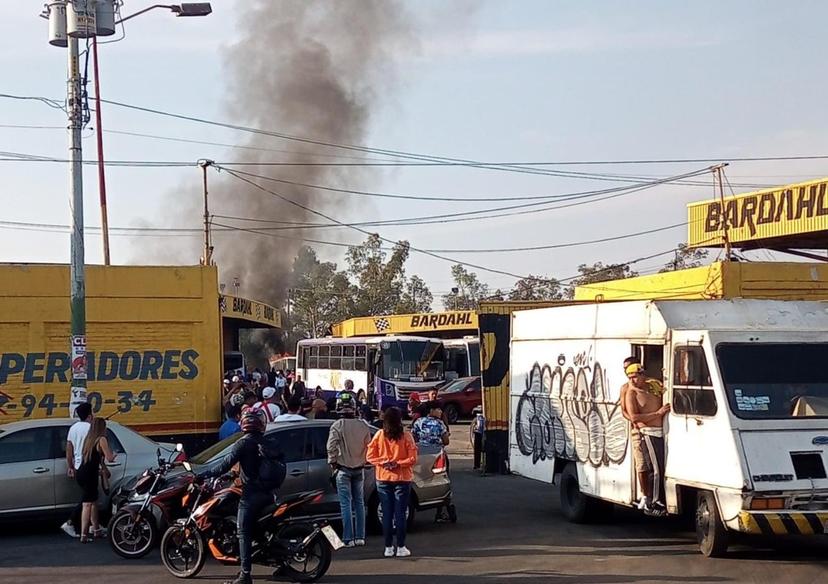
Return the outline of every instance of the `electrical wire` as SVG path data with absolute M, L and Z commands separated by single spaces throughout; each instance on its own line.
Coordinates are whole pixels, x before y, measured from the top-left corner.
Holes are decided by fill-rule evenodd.
M 347 227 L 369 237 L 375 237 L 379 240 L 392 245 L 398 243 L 380 235 L 355 226 L 343 223 L 325 213 L 321 212 L 264 187 L 253 181 L 238 174 L 233 170 L 221 167 L 222 170 L 253 187 L 271 195 L 285 202 L 318 216 Z M 547 282 L 558 282 L 554 279 L 542 278 L 531 276 L 524 276 L 507 271 L 460 260 L 409 245 L 408 249 L 415 252 L 457 265 L 457 264 L 491 273 L 499 274 L 525 280 Z

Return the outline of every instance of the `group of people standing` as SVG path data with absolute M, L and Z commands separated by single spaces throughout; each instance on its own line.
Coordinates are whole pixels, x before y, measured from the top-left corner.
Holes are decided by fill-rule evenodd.
M 243 377 L 228 371 L 223 380 L 222 389 L 222 402 L 225 414 L 225 421 L 219 430 L 219 438 L 223 439 L 241 431 L 240 421 L 244 411 L 248 408 L 255 408 L 262 411 L 266 423 L 302 419 L 319 419 L 328 417 L 327 403 L 322 399 L 307 399 L 306 394 L 306 387 L 300 375 L 289 371 L 285 373 L 280 370 L 273 370 L 268 373 L 261 372 L 257 369 Z
M 76 480 L 82 491 L 81 502 L 74 508 L 70 517 L 61 527 L 64 532 L 73 537 L 79 538 L 81 543 L 88 543 L 97 538 L 106 538 L 107 532 L 99 523 L 97 502 L 99 495 L 99 483 L 108 484 L 109 472 L 105 464 L 115 462 L 116 456 L 109 445 L 106 433 L 106 419 L 93 416 L 92 406 L 88 403 L 81 403 L 74 412 L 79 420 L 70 427 L 67 437 L 66 448 L 67 475 Z
M 364 467 L 369 464 L 374 467 L 378 495 L 381 507 L 385 557 L 407 557 L 412 554 L 406 545 L 406 514 L 410 500 L 413 469 L 417 462 L 419 445 L 448 446 L 450 434 L 438 402 L 432 400 L 419 406 L 410 431 L 403 425 L 403 413 L 398 407 L 384 408 L 378 421 L 369 421 L 363 409 L 359 420 L 357 416 L 357 404 L 353 393 L 343 392 L 340 396 L 337 408 L 340 418 L 332 424 L 327 445 L 328 460 L 335 478 L 343 523 L 343 541 L 348 547 L 365 545 Z M 447 517 L 445 509 L 438 509 L 436 521 L 446 521 Z M 371 425 L 381 428 L 372 437 Z

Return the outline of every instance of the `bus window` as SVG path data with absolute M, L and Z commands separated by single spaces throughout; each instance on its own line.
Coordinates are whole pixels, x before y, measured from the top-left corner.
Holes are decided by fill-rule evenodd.
M 307 368 L 314 369 L 318 368 L 318 362 L 319 346 L 313 346 L 308 349 L 310 349 L 310 355 L 307 362 Z
M 338 370 L 342 368 L 342 345 L 334 345 L 330 347 L 330 353 L 329 368 L 334 370 Z
M 479 344 L 469 344 L 469 351 L 470 369 L 469 374 L 472 376 L 480 376 L 481 374 L 480 359 Z
M 352 345 L 343 346 L 342 369 L 345 370 L 354 370 L 354 361 L 355 347 Z
M 329 369 L 330 346 L 319 346 L 319 354 L 318 369 Z

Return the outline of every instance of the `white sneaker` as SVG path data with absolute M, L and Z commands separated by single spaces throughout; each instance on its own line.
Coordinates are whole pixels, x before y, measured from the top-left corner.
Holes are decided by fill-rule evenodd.
M 394 557 L 395 555 L 395 551 L 394 547 L 385 547 L 384 556 L 385 557 Z
M 355 546 L 355 542 L 353 541 L 349 541 L 345 543 L 344 546 L 350 548 Z
M 79 536 L 71 522 L 72 521 L 68 521 L 61 525 L 61 530 L 71 537 L 78 538 Z
M 407 557 L 411 555 L 411 551 L 406 547 L 402 546 L 397 549 L 396 553 L 396 557 Z
M 363 539 L 355 539 L 354 541 L 354 545 L 360 547 L 364 546 L 366 545 L 366 541 Z

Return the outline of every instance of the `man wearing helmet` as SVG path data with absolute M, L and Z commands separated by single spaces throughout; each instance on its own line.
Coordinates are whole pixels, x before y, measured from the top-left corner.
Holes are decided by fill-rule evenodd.
M 240 562 L 240 573 L 236 579 L 224 584 L 252 584 L 251 572 L 252 568 L 251 555 L 252 532 L 261 509 L 273 501 L 273 493 L 259 481 L 259 472 L 261 464 L 261 443 L 266 424 L 264 414 L 261 410 L 251 409 L 245 410 L 241 417 L 240 424 L 243 437 L 235 442 L 231 450 L 217 467 L 201 474 L 199 478 L 222 476 L 238 463 L 240 467 L 240 478 L 242 485 L 242 494 L 239 502 L 237 519 Z
M 348 547 L 365 545 L 364 469 L 367 459 L 367 449 L 372 436 L 368 425 L 356 418 L 357 401 L 352 392 L 342 392 L 338 398 L 337 411 L 341 417 L 331 425 L 327 444 L 328 460 L 334 473 L 340 506 L 343 525 L 343 540 Z

